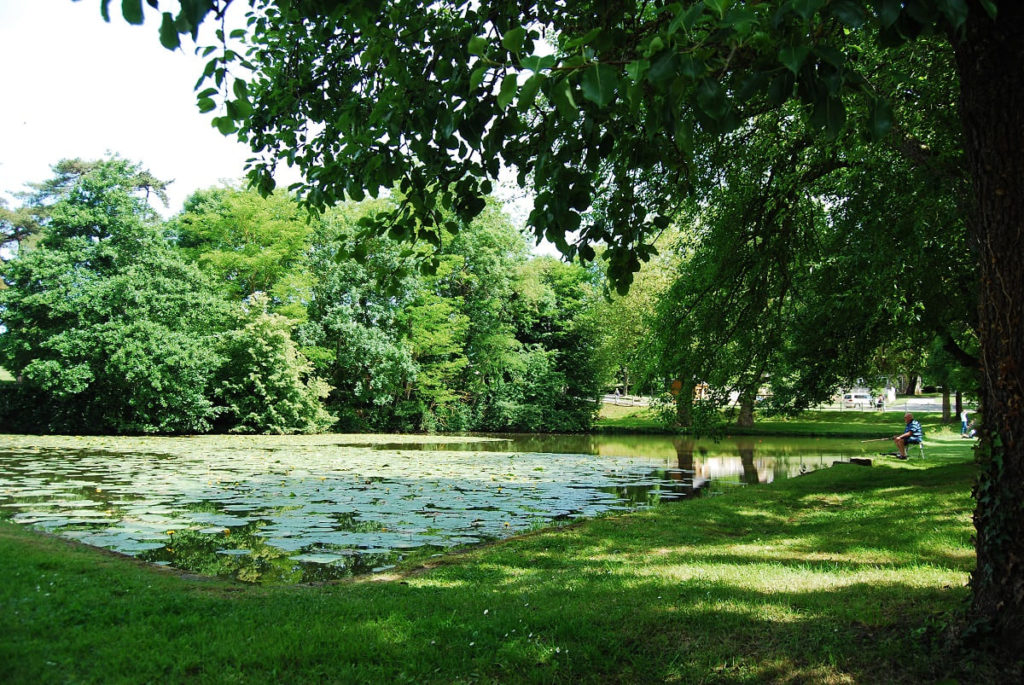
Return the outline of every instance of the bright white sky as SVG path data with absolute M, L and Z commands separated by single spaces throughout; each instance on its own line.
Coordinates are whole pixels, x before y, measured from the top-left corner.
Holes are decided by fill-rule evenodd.
M 249 147 L 232 138 L 226 138 L 209 125 L 212 114 L 199 114 L 192 90 L 205 62 L 192 54 L 191 39 L 183 40 L 184 50 L 172 53 L 161 46 L 158 37 L 158 14 L 147 7 L 147 22 L 142 26 L 129 26 L 120 16 L 120 2 L 110 2 L 111 24 L 103 22 L 97 0 L 0 0 L 0 194 L 11 201 L 10 192 L 23 190 L 23 183 L 48 179 L 51 165 L 63 157 L 100 158 L 109 151 L 146 166 L 157 178 L 176 180 L 169 188 L 170 212 L 179 210 L 184 199 L 195 190 L 242 178 Z

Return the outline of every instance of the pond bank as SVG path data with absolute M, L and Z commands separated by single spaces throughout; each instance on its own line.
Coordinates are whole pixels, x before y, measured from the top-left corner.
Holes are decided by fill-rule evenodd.
M 863 438 L 886 437 L 903 430 L 902 414 L 890 412 L 860 411 L 835 411 L 811 410 L 794 417 L 757 417 L 753 427 L 740 427 L 731 422 L 720 427 L 722 434 L 728 436 L 779 436 L 808 437 Z M 612 406 L 604 410 L 591 431 L 597 434 L 626 434 L 630 433 L 672 435 L 680 433 L 666 428 L 644 407 L 629 408 Z M 941 434 L 959 430 L 959 422 L 942 423 L 941 412 L 914 412 L 914 416 L 921 422 L 927 434 Z
M 873 468 L 839 466 L 765 486 L 650 511 L 587 521 L 567 528 L 541 531 L 436 559 L 430 568 L 403 565 L 389 575 L 327 585 L 263 587 L 169 574 L 4 522 L 0 527 L 0 682 L 193 680 L 389 682 L 710 682 L 920 682 L 955 677 L 970 681 L 999 679 L 989 664 L 957 657 L 938 639 L 943 620 L 967 598 L 966 580 L 973 565 L 970 486 L 974 470 L 966 441 L 937 440 L 925 461 L 880 460 Z

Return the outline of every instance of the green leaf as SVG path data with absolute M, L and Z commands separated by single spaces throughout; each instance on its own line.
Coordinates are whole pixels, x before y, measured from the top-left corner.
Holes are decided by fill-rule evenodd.
M 628 76 L 634 83 L 638 83 L 643 79 L 650 67 L 650 62 L 647 60 L 637 60 L 626 65 L 625 69 Z
M 200 113 L 206 113 L 212 111 L 216 108 L 216 102 L 212 98 L 206 97 L 200 97 L 198 100 L 198 106 Z
M 485 63 L 475 68 L 471 75 L 469 87 L 470 91 L 474 91 L 480 86 L 489 67 Z
M 783 47 L 779 52 L 779 59 L 794 75 L 798 74 L 800 69 L 810 52 L 810 47 L 803 45 Z
M 564 78 L 554 85 L 551 96 L 556 108 L 562 117 L 571 121 L 576 119 L 578 114 L 578 108 L 572 94 L 572 86 L 568 78 Z
M 564 49 L 568 51 L 591 42 L 601 34 L 602 28 L 598 27 L 591 30 L 586 34 L 580 37 L 567 41 L 564 47 Z
M 846 122 L 846 112 L 845 107 L 841 99 L 837 97 L 828 99 L 826 118 L 826 132 L 831 139 L 837 138 Z
M 650 82 L 656 85 L 661 85 L 675 76 L 678 63 L 678 56 L 674 51 L 666 50 L 652 62 L 651 66 L 647 73 L 647 77 Z
M 105 22 L 110 23 L 109 5 L 112 0 L 101 0 L 101 16 Z
M 859 28 L 866 22 L 866 16 L 862 4 L 856 0 L 833 0 L 829 7 L 831 14 L 844 24 L 852 28 Z
M 893 113 L 889 101 L 879 99 L 874 102 L 870 112 L 871 120 L 871 136 L 873 140 L 878 141 L 885 137 L 891 129 L 893 124 Z
M 901 0 L 879 0 L 877 10 L 880 24 L 884 28 L 891 27 L 898 19 L 902 8 L 902 4 Z
M 668 30 L 669 35 L 671 35 L 681 28 L 688 34 L 693 29 L 703 14 L 705 7 L 699 3 L 692 5 L 684 10 L 680 10 L 677 15 L 670 24 Z
M 996 3 L 992 0 L 980 0 L 980 3 L 990 18 L 994 20 L 997 16 L 997 8 Z
M 722 26 L 725 28 L 732 28 L 736 35 L 741 37 L 745 37 L 749 35 L 754 27 L 758 22 L 757 14 L 751 9 L 747 7 L 733 7 L 722 20 Z
M 840 98 L 827 95 L 820 91 L 814 102 L 810 120 L 812 125 L 820 128 L 824 128 L 828 137 L 833 140 L 840 133 L 846 118 L 845 108 Z
M 691 54 L 685 54 L 680 59 L 680 73 L 691 79 L 696 80 L 704 76 L 707 72 L 707 65 L 701 60 L 696 58 Z
M 905 10 L 906 16 L 923 25 L 929 25 L 935 22 L 938 17 L 936 3 L 930 2 L 923 0 L 907 0 L 905 4 Z
M 475 36 L 468 41 L 468 51 L 470 55 L 474 55 L 483 56 L 490 43 L 487 38 L 482 36 Z
M 525 28 L 519 27 L 506 32 L 502 39 L 502 44 L 505 49 L 513 53 L 519 53 L 522 49 L 527 32 Z
M 233 83 L 232 89 L 237 99 L 247 99 L 247 84 L 244 80 L 240 79 L 236 79 Z
M 550 55 L 542 56 L 531 55 L 520 60 L 520 64 L 523 68 L 538 72 L 549 69 L 556 64 L 556 58 Z
M 813 51 L 815 55 L 819 57 L 825 62 L 839 69 L 845 66 L 846 58 L 843 53 L 836 49 L 829 46 L 819 46 Z
M 772 80 L 768 90 L 768 103 L 774 107 L 777 107 L 788 100 L 792 95 L 795 78 L 794 74 L 787 71 L 781 73 Z
M 180 45 L 179 35 L 176 28 L 174 18 L 170 12 L 163 12 L 161 24 L 159 31 L 160 42 L 166 49 L 173 50 L 177 49 Z
M 606 107 L 615 97 L 618 80 L 618 73 L 616 69 L 610 66 L 602 64 L 597 64 L 585 70 L 581 82 L 581 86 L 583 97 L 595 103 L 600 107 Z
M 699 85 L 696 92 L 696 99 L 698 107 L 712 120 L 719 121 L 725 117 L 729 109 L 729 104 L 725 90 L 719 82 L 712 78 L 706 78 Z
M 532 106 L 538 91 L 543 82 L 545 77 L 540 74 L 534 74 L 526 81 L 520 89 L 517 104 L 517 109 L 521 112 L 525 112 Z
M 704 0 L 704 5 L 714 12 L 718 14 L 719 18 L 722 18 L 726 9 L 732 4 L 732 0 Z
M 231 117 L 226 116 L 222 117 L 216 117 L 212 120 L 212 124 L 219 130 L 222 135 L 230 135 L 238 130 L 236 123 Z
M 816 13 L 826 4 L 827 0 L 793 0 L 792 5 L 793 10 L 805 21 L 809 21 L 812 16 Z
M 505 109 L 512 101 L 515 97 L 517 90 L 517 74 L 508 74 L 503 78 L 497 98 L 497 103 L 501 109 Z
M 955 29 L 959 29 L 965 22 L 967 18 L 968 10 L 965 0 L 937 0 L 937 7 L 942 14 L 952 26 Z
M 122 0 L 122 14 L 125 20 L 130 24 L 137 25 L 141 25 L 144 21 L 142 4 L 141 0 Z

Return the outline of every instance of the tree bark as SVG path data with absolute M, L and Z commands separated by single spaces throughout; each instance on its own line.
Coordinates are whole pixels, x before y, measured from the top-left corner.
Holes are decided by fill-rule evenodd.
M 947 424 L 951 422 L 950 395 L 950 391 L 948 387 L 944 385 L 942 393 L 942 423 Z
M 739 397 L 739 414 L 737 420 L 737 426 L 742 427 L 754 427 L 754 421 L 755 395 L 751 392 L 743 392 Z
M 955 394 L 955 415 L 959 418 L 963 410 L 963 394 L 961 390 L 957 390 Z
M 692 413 L 695 387 L 691 384 L 683 383 L 681 388 L 676 398 L 676 417 L 677 425 L 681 428 L 690 428 L 693 424 L 693 418 Z
M 1021 463 L 1024 449 L 1024 243 L 1024 51 L 1024 2 L 999 2 L 997 20 L 992 20 L 978 1 L 972 2 L 964 33 L 953 39 L 960 85 L 960 108 L 967 163 L 972 176 L 975 205 L 970 231 L 979 254 L 979 327 L 981 367 L 980 442 L 976 454 L 980 469 L 974 493 L 977 502 L 975 514 L 977 566 L 971 581 L 973 592 L 967 635 L 977 634 L 1009 654 L 1020 654 L 1024 647 L 1024 474 Z

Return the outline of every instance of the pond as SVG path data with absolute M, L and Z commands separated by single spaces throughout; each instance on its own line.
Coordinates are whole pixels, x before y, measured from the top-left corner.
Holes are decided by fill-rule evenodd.
M 0 435 L 0 516 L 121 553 L 199 573 L 230 576 L 252 582 L 312 582 L 383 570 L 411 555 L 428 556 L 445 550 L 581 518 L 657 505 L 693 495 L 794 476 L 865 452 L 865 446 L 854 440 L 754 438 L 714 441 L 665 436 L 419 436 L 397 435 L 214 436 L 171 438 L 72 437 Z

